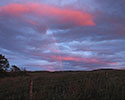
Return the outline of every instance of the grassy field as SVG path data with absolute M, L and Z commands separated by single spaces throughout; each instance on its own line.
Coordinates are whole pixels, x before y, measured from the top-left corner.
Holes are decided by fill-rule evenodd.
M 54 73 L 46 72 L 28 72 L 28 74 L 24 76 L 8 77 L 0 78 L 0 100 L 29 100 L 31 96 L 31 89 L 30 91 L 31 85 L 30 87 L 31 79 L 33 83 L 32 86 L 32 100 L 125 100 L 125 71 L 113 70 L 96 70 L 98 71 L 84 72 L 52 72 Z M 108 73 L 107 78 L 106 77 L 106 72 Z

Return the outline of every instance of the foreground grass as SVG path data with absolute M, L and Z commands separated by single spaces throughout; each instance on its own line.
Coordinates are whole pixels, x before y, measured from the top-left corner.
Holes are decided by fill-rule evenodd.
M 24 100 L 24 98 L 27 100 L 29 99 L 29 79 L 26 77 L 6 77 L 8 78 L 0 79 L 0 100 Z
M 28 76 L 12 77 L 1 78 L 0 81 L 0 100 L 28 100 L 30 97 L 30 80 L 33 80 L 33 93 L 32 100 L 125 100 L 125 71 L 109 70 L 99 70 L 101 71 L 83 72 L 56 72 L 52 73 L 46 72 L 30 72 L 29 71 Z M 105 74 L 105 72 L 108 72 L 108 79 L 106 79 Z

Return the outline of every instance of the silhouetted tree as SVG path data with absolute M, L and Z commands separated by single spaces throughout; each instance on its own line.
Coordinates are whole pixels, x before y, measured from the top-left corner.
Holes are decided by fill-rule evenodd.
M 1 53 L 0 55 L 0 72 L 2 72 L 7 71 L 7 70 L 9 67 L 9 62 L 7 58 L 6 59 L 4 55 L 3 57 Z
M 11 71 L 14 72 L 21 72 L 21 69 L 15 65 L 12 65 Z

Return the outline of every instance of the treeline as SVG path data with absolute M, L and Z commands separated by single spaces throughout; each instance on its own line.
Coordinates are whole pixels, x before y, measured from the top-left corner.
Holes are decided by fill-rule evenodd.
M 10 66 L 9 62 L 7 58 L 1 54 L 0 55 L 0 77 L 11 76 L 15 76 L 22 75 L 20 76 L 25 75 L 26 75 L 26 71 L 27 72 L 25 68 L 21 69 L 17 66 L 15 65 Z

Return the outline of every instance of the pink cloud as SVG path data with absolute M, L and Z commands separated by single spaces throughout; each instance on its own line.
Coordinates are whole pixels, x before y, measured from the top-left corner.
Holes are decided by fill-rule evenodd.
M 80 26 L 94 26 L 95 24 L 94 19 L 93 21 L 93 16 L 89 13 L 78 10 L 74 10 L 65 8 L 60 8 L 55 6 L 43 4 L 20 4 L 14 3 L 16 4 L 10 4 L 5 6 L 1 6 L 0 9 L 0 14 L 5 13 L 3 14 L 8 14 L 13 16 L 17 16 L 32 15 L 32 14 L 35 15 L 40 16 L 40 18 L 48 18 L 48 20 L 52 20 L 53 22 L 55 21 L 59 24 L 64 24 L 68 23 Z M 31 21 L 34 23 L 36 22 Z
M 60 60 L 64 61 L 62 60 L 66 61 L 70 61 L 83 62 L 87 63 L 100 64 L 106 64 L 113 65 L 118 63 L 116 62 L 110 62 L 104 61 L 94 58 L 89 58 L 75 57 L 70 57 L 58 56 L 60 57 L 56 56 L 51 56 L 52 59 L 59 60 Z

